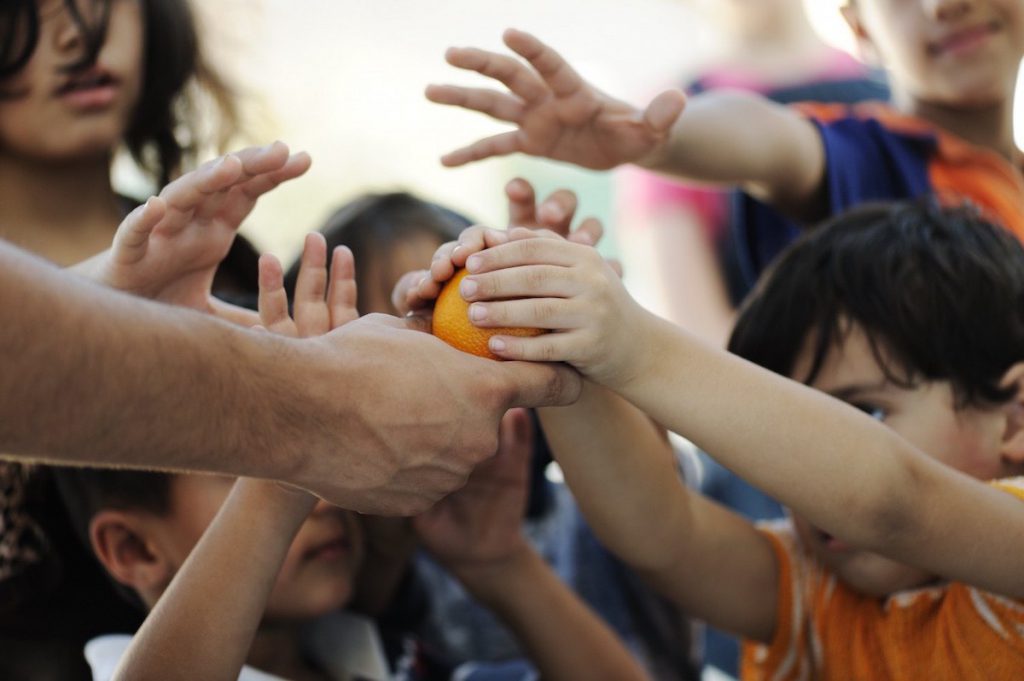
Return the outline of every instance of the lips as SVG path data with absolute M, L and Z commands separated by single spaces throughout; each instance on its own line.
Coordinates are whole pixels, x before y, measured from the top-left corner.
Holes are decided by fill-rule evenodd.
M 66 78 L 54 91 L 54 96 L 61 101 L 73 108 L 87 112 L 105 109 L 116 101 L 120 81 L 108 71 L 102 68 L 95 66 L 87 70 L 76 73 Z
M 302 555 L 304 560 L 333 559 L 350 552 L 351 546 L 348 537 L 343 535 L 336 535 L 330 538 L 316 543 L 304 551 Z
M 930 44 L 929 51 L 932 55 L 944 54 L 959 54 L 971 51 L 980 46 L 999 30 L 999 23 L 994 21 L 955 31 Z
M 68 77 L 56 90 L 54 95 L 61 96 L 76 92 L 92 90 L 117 85 L 118 81 L 110 72 L 97 66 Z

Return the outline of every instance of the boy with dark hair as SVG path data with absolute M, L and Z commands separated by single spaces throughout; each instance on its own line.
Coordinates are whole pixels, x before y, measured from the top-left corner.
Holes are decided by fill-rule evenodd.
M 450 64 L 498 80 L 509 92 L 457 86 L 429 86 L 427 96 L 433 101 L 479 111 L 517 127 L 445 155 L 442 162 L 451 166 L 519 151 L 600 170 L 630 163 L 700 182 L 738 186 L 763 205 L 749 201 L 737 222 L 743 233 L 737 241 L 751 282 L 770 261 L 804 227 L 866 201 L 895 200 L 935 194 L 969 198 L 1020 238 L 1024 238 L 1024 158 L 1014 142 L 1014 92 L 1024 49 L 1024 5 L 1018 0 L 850 0 L 842 10 L 865 56 L 888 70 L 893 104 L 781 106 L 759 96 L 735 92 L 702 94 L 689 100 L 677 89 L 660 94 L 643 110 L 605 94 L 581 78 L 559 54 L 529 34 L 506 30 L 504 42 L 529 65 L 505 55 L 472 48 L 452 48 L 445 54 Z
M 603 542 L 687 612 L 746 639 L 743 679 L 1018 679 L 1024 666 L 1024 413 L 1024 249 L 1012 236 L 968 210 L 903 204 L 865 208 L 842 215 L 793 245 L 744 306 L 731 347 L 789 379 L 705 344 L 638 306 L 597 251 L 545 234 L 516 229 L 489 249 L 470 248 L 479 235 L 465 233 L 453 263 L 470 269 L 461 289 L 476 325 L 544 327 L 552 332 L 531 338 L 494 336 L 489 349 L 504 358 L 569 362 L 590 379 L 575 406 L 541 411 L 546 434 L 579 504 Z M 761 528 L 676 483 L 667 446 L 650 431 L 648 416 L 691 440 L 723 464 L 790 507 L 793 520 Z

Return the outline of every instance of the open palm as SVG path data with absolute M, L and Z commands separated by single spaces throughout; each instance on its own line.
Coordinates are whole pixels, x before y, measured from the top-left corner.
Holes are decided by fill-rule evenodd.
M 519 152 L 571 163 L 593 169 L 608 169 L 624 163 L 637 161 L 655 152 L 668 138 L 668 133 L 685 106 L 685 96 L 676 89 L 659 94 L 643 111 L 605 94 L 582 79 L 557 52 L 528 33 L 509 29 L 503 36 L 506 45 L 526 60 L 529 66 L 516 58 L 475 48 L 450 48 L 446 54 L 447 61 L 454 66 L 479 73 L 505 85 L 509 91 L 448 85 L 430 85 L 425 93 L 431 101 L 482 112 L 496 119 L 514 124 L 517 129 L 483 139 L 446 155 L 441 159 L 445 165 L 457 166 L 477 160 Z
M 290 155 L 287 145 L 278 142 L 266 147 L 250 148 L 224 156 L 182 176 L 126 218 L 117 231 L 111 252 L 101 255 L 99 278 L 110 286 L 144 297 L 208 312 L 218 311 L 209 291 L 217 268 L 229 251 L 242 221 L 248 216 L 260 196 L 283 182 L 301 176 L 311 163 L 307 154 Z

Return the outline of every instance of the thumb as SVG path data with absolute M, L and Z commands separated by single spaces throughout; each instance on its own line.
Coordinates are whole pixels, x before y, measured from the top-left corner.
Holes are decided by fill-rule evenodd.
M 509 408 L 518 407 L 563 406 L 574 403 L 578 398 L 581 390 L 582 380 L 580 374 L 574 369 L 567 365 L 559 363 L 549 363 L 505 361 L 494 363 L 494 369 L 505 374 L 504 378 L 507 382 L 506 404 Z
M 684 93 L 676 88 L 661 93 L 652 100 L 643 113 L 643 119 L 652 130 L 658 133 L 667 132 L 675 123 L 684 110 L 687 99 Z

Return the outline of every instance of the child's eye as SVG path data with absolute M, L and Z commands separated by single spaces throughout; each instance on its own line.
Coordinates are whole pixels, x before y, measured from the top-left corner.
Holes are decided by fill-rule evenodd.
M 851 405 L 863 412 L 872 418 L 879 421 L 884 421 L 887 416 L 887 411 L 883 408 L 876 405 L 864 403 L 852 403 Z

